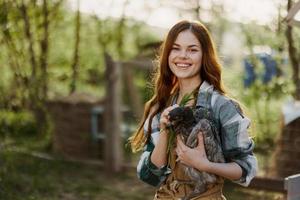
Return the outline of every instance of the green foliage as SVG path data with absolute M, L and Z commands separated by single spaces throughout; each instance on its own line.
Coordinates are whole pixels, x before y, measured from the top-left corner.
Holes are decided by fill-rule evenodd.
M 105 66 L 103 58 L 103 52 L 106 51 L 116 60 L 120 59 L 125 60 L 133 58 L 140 53 L 145 43 L 158 40 L 148 29 L 145 24 L 131 19 L 125 19 L 122 30 L 120 30 L 120 20 L 111 18 L 102 19 L 82 13 L 81 24 L 79 54 L 79 69 L 78 92 L 89 90 L 97 96 L 104 96 L 103 88 L 104 84 L 103 81 Z M 73 57 L 75 34 L 75 12 L 70 11 L 63 3 L 59 6 L 55 7 L 58 1 L 49 2 L 50 15 L 49 16 L 49 37 L 48 72 L 48 77 L 49 99 L 58 96 L 64 96 L 69 94 L 69 86 L 71 79 L 71 65 Z M 5 1 L 5 3 L 1 2 L 0 11 L 0 40 L 4 42 L 0 47 L 1 54 L 0 61 L 1 82 L 7 83 L 1 91 L 8 91 L 12 84 L 16 85 L 15 91 L 20 90 L 26 100 L 28 97 L 28 85 L 17 86 L 14 75 L 18 73 L 23 77 L 25 82 L 29 80 L 31 71 L 30 58 L 28 48 L 29 43 L 24 32 L 24 20 L 18 7 L 11 1 Z M 33 42 L 37 59 L 40 53 L 39 38 L 42 33 L 41 25 L 42 19 L 41 6 L 34 1 L 25 2 L 24 2 L 27 7 Z M 14 63 L 19 63 L 20 67 L 16 68 L 11 65 Z M 122 46 L 118 45 L 122 39 Z M 9 40 L 10 44 L 5 42 Z M 4 94 L 3 96 L 9 96 Z
M 237 91 L 239 99 L 241 99 L 243 104 L 246 105 L 246 110 L 252 121 L 251 129 L 256 143 L 257 143 L 256 148 L 267 149 L 274 146 L 275 139 L 280 130 L 280 120 L 282 100 L 292 93 L 293 87 L 291 82 L 288 78 L 290 74 L 290 71 L 284 61 L 286 59 L 285 55 L 286 49 L 284 33 L 283 27 L 279 27 L 280 23 L 276 24 L 275 27 L 265 25 L 265 26 L 258 25 L 254 23 L 252 23 L 245 25 L 241 24 L 240 27 L 243 33 L 245 46 L 247 47 L 249 60 L 255 69 L 256 75 L 261 76 L 264 72 L 265 68 L 260 60 L 256 57 L 256 53 L 261 53 L 264 48 L 265 51 L 268 49 L 277 53 L 273 57 L 277 64 L 277 69 L 278 77 L 276 77 L 266 84 L 260 80 L 256 80 L 249 88 L 240 87 Z M 243 79 L 241 75 L 239 79 Z M 234 87 L 238 87 L 237 83 Z M 270 52 L 264 52 L 267 53 L 272 53 Z
M 179 105 L 180 106 L 184 107 L 182 106 L 184 106 L 195 97 L 193 97 L 193 92 L 189 94 L 185 94 L 182 99 Z
M 250 88 L 244 89 L 242 99 L 243 103 L 247 106 L 249 111 L 251 109 L 252 116 L 252 120 L 256 126 L 253 130 L 255 131 L 255 140 L 261 148 L 273 146 L 275 141 L 274 139 L 278 133 L 280 121 L 280 110 L 281 100 L 289 94 L 291 93 L 291 85 L 287 81 L 282 78 L 273 78 L 272 81 L 267 84 L 263 84 L 258 80 L 253 83 Z
M 37 127 L 34 118 L 31 113 L 23 111 L 21 112 L 15 112 L 2 110 L 1 112 L 0 110 L 0 136 L 3 137 L 7 137 L 5 136 L 11 137 L 15 137 L 36 136 L 37 134 Z
M 275 139 L 280 132 L 281 109 L 282 103 L 290 94 L 293 87 L 291 83 L 285 76 L 276 78 L 273 79 L 269 84 L 265 85 L 259 80 L 255 81 L 253 85 L 248 88 L 244 88 L 242 79 L 243 75 L 242 67 L 236 65 L 236 68 L 224 68 L 223 71 L 224 82 L 230 97 L 237 99 L 240 103 L 245 114 L 245 115 L 251 119 L 251 125 L 249 131 L 250 135 L 254 140 L 256 144 L 255 150 L 262 150 L 271 149 L 274 145 Z
M 274 49 L 282 48 L 282 49 L 286 47 L 284 44 L 285 41 L 284 32 L 275 32 L 278 31 L 271 27 L 266 25 L 259 25 L 255 23 L 251 23 L 249 24 L 240 24 L 241 31 L 242 31 L 245 42 L 246 47 L 248 47 L 250 51 L 251 47 L 252 48 L 256 45 L 260 45 L 260 46 L 264 45 L 272 47 Z

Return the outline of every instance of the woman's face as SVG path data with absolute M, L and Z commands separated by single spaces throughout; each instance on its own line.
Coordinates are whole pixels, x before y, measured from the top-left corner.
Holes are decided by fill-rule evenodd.
M 173 45 L 169 55 L 168 60 L 169 66 L 174 75 L 180 80 L 187 79 L 200 79 L 199 72 L 201 67 L 202 55 L 202 50 L 201 45 L 199 41 L 193 33 L 189 30 L 186 30 L 179 33 Z

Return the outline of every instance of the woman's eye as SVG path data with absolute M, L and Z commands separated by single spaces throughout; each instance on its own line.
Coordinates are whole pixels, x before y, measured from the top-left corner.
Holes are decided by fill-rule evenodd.
M 190 52 L 197 52 L 199 50 L 195 49 L 190 49 Z
M 179 48 L 177 47 L 172 47 L 172 50 L 179 50 Z

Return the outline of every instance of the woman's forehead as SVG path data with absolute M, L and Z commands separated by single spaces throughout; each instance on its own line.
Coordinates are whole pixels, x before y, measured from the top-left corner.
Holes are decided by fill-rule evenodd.
M 185 30 L 185 31 L 180 32 L 176 38 L 174 42 L 174 45 L 185 46 L 199 46 L 199 47 L 201 46 L 199 41 L 198 39 L 194 34 L 194 33 L 189 30 Z

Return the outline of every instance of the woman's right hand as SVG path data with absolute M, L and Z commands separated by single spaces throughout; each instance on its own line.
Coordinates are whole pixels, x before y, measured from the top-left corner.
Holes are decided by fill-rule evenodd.
M 170 123 L 169 118 L 169 112 L 175 108 L 179 106 L 180 105 L 175 104 L 174 105 L 167 107 L 162 113 L 160 119 L 160 130 L 165 130 L 166 128 L 169 124 Z
M 167 156 L 168 140 L 168 132 L 166 129 L 170 122 L 169 121 L 169 112 L 173 109 L 177 107 L 178 107 L 178 105 L 175 105 L 165 108 L 161 114 L 160 119 L 160 132 L 166 132 L 163 134 L 159 134 L 159 138 L 157 142 L 151 155 L 151 162 L 156 166 L 160 168 L 161 167 L 167 164 L 167 160 L 168 160 Z

